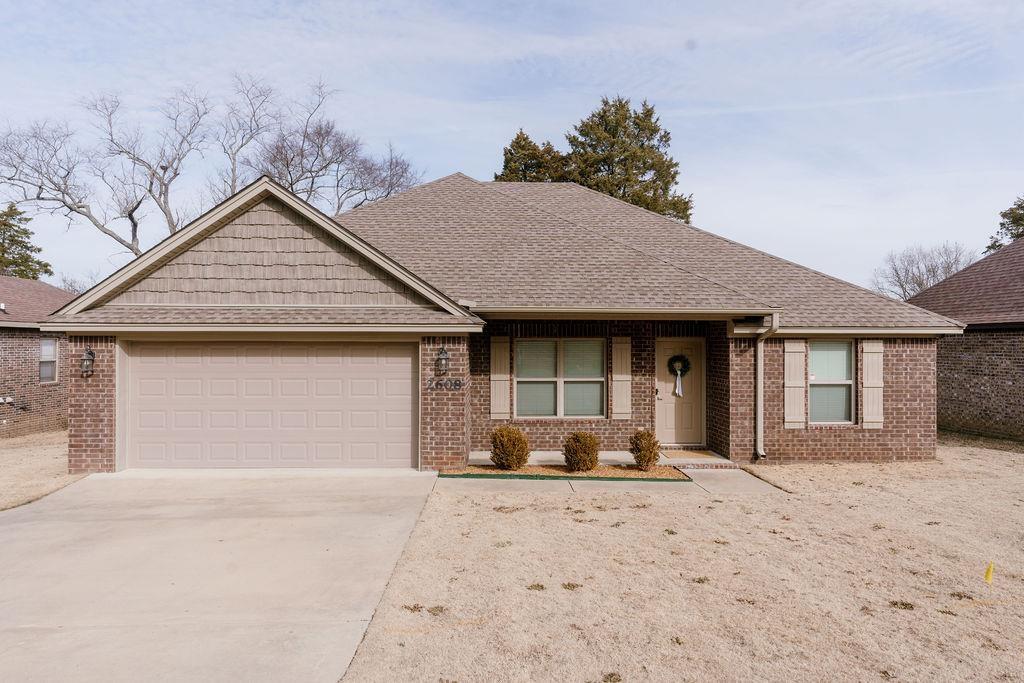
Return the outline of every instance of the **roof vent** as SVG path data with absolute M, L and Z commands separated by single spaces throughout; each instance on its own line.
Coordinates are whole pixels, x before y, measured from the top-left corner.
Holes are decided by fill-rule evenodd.
M 0 303 L 0 312 L 6 312 L 6 304 L 4 303 Z

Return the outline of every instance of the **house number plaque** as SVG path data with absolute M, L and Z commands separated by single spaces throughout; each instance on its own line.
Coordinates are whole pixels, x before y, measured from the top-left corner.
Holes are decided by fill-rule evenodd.
M 461 378 L 453 378 L 433 377 L 427 379 L 427 389 L 438 390 L 461 390 L 465 384 Z

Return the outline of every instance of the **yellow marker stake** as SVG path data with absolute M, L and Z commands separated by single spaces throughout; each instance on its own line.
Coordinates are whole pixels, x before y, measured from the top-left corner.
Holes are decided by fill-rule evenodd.
M 994 562 L 990 562 L 988 565 L 984 575 L 984 579 L 986 583 L 991 584 L 993 579 L 994 567 Z

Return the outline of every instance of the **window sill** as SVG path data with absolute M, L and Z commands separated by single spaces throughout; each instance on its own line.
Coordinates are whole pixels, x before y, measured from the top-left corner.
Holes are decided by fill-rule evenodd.
M 511 419 L 518 422 L 533 421 L 549 422 L 554 421 L 592 421 L 605 420 L 609 419 L 606 415 L 594 416 L 517 416 L 513 415 Z

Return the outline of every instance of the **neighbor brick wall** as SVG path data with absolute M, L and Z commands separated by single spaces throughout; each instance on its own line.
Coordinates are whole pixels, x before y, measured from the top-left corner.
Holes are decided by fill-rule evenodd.
M 35 329 L 0 328 L 0 398 L 13 397 L 14 403 L 0 404 L 0 438 L 13 437 L 43 431 L 66 429 L 67 417 L 69 362 L 67 338 L 61 333 L 43 333 Z M 42 337 L 58 339 L 58 359 L 57 382 L 42 384 L 39 379 L 40 341 Z
M 880 461 L 929 459 L 934 457 L 936 441 L 936 343 L 934 339 L 884 339 L 884 421 L 882 429 L 864 429 L 860 423 L 862 412 L 861 369 L 861 345 L 856 343 L 856 382 L 855 419 L 852 425 L 809 425 L 804 429 L 784 429 L 783 381 L 784 359 L 782 339 L 775 338 L 765 341 L 765 447 L 768 463 L 803 461 Z M 754 452 L 754 340 L 749 338 L 731 339 L 730 385 L 732 401 L 729 458 L 736 460 L 751 460 Z
M 470 395 L 470 446 L 473 451 L 490 449 L 490 431 L 499 424 L 513 424 L 524 431 L 533 450 L 560 450 L 569 433 L 581 429 L 598 435 L 603 450 L 626 450 L 630 436 L 637 429 L 653 429 L 655 409 L 655 340 L 659 337 L 705 337 L 708 357 L 706 365 L 708 390 L 706 431 L 709 447 L 720 448 L 728 441 L 728 396 L 722 380 L 727 368 L 712 368 L 712 363 L 726 361 L 725 323 L 700 321 L 489 321 L 483 334 L 470 336 L 470 371 L 472 379 Z M 606 339 L 606 380 L 611 375 L 611 338 L 626 336 L 631 337 L 631 401 L 632 417 L 628 419 L 590 418 L 561 420 L 520 418 L 509 420 L 490 420 L 490 336 L 508 336 L 512 339 L 513 368 L 516 338 L 558 337 L 601 338 Z M 606 415 L 611 415 L 611 397 L 606 385 Z
M 468 455 L 469 397 L 470 389 L 469 356 L 466 337 L 422 337 L 420 347 L 419 456 L 420 468 L 426 470 L 448 470 L 465 467 Z M 443 344 L 450 356 L 450 365 L 448 373 L 442 377 L 435 374 L 435 362 L 438 351 Z M 448 388 L 447 380 L 461 381 L 461 388 Z M 438 379 L 441 387 L 436 386 Z
M 968 330 L 964 334 L 944 337 L 938 342 L 938 423 L 941 428 L 992 436 L 1024 439 L 1024 330 Z
M 96 355 L 93 376 L 83 378 L 79 372 L 68 373 L 70 388 L 68 412 L 69 439 L 68 456 L 70 473 L 92 472 L 112 472 L 115 468 L 116 414 L 116 343 L 114 337 L 88 337 L 72 336 L 69 341 L 70 357 L 79 359 L 86 348 L 91 347 Z

